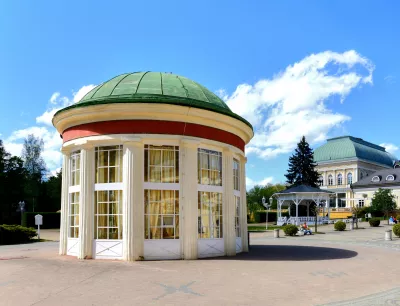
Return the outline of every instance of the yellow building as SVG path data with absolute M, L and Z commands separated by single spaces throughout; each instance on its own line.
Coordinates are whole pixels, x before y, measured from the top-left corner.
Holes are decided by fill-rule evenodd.
M 336 198 L 332 199 L 330 206 L 340 210 L 341 207 L 344 210 L 351 208 L 354 204 L 358 204 L 358 194 L 356 198 L 351 186 L 364 178 L 372 178 L 372 175 L 377 171 L 388 169 L 393 169 L 395 158 L 382 147 L 355 137 L 348 136 L 327 139 L 327 143 L 314 150 L 314 160 L 317 165 L 316 169 L 320 173 L 319 184 L 320 188 L 329 190 L 336 193 Z

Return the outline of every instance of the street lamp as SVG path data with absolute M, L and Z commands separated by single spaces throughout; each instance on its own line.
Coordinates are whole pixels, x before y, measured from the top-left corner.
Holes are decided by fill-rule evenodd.
M 268 210 L 271 206 L 272 200 L 272 196 L 270 199 L 270 203 L 269 205 L 266 201 L 266 199 L 263 195 L 262 202 L 263 205 L 266 209 L 266 231 L 268 228 Z
M 25 202 L 23 201 L 21 201 L 17 204 L 19 205 L 19 209 L 21 213 L 21 225 L 23 225 L 23 213 L 25 209 Z

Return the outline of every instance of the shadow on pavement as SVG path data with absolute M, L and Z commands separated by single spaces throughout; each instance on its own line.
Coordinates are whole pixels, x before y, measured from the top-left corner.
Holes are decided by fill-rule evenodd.
M 323 247 L 303 246 L 274 245 L 273 245 L 252 245 L 248 253 L 241 253 L 231 257 L 225 257 L 222 259 L 243 260 L 285 261 L 298 261 L 321 260 L 343 259 L 350 258 L 357 256 L 357 252 L 344 249 Z

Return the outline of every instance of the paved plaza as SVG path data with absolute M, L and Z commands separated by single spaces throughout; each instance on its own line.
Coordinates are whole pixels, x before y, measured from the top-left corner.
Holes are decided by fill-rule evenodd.
M 394 237 L 392 241 L 384 241 L 384 231 L 390 227 L 386 225 L 376 228 L 370 228 L 368 224 L 362 223 L 364 229 L 342 232 L 334 232 L 332 226 L 319 227 L 325 234 L 300 237 L 284 237 L 274 240 L 272 232 L 262 233 L 250 233 L 251 252 L 234 257 L 188 261 L 173 261 L 133 262 L 94 260 L 81 260 L 68 256 L 58 256 L 58 242 L 54 241 L 8 246 L 0 246 L 0 305 L 205 305 L 210 303 L 219 305 L 400 305 L 400 239 Z M 58 231 L 42 231 L 42 239 L 57 239 Z

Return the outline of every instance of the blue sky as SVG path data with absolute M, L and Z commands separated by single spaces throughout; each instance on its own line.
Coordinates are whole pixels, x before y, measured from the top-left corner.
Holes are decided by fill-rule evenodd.
M 289 156 L 301 134 L 305 134 L 315 148 L 327 138 L 342 135 L 353 135 L 378 144 L 384 144 L 397 156 L 400 142 L 396 127 L 400 79 L 400 66 L 398 58 L 400 53 L 400 1 L 363 1 L 134 1 L 4 1 L 0 3 L 0 135 L 8 150 L 15 154 L 19 154 L 24 136 L 32 132 L 45 139 L 45 159 L 50 170 L 54 171 L 61 165 L 60 140 L 48 122 L 53 110 L 78 100 L 90 88 L 120 73 L 145 70 L 171 72 L 188 77 L 219 93 L 233 110 L 250 120 L 255 125 L 256 137 L 248 147 L 248 182 L 250 186 L 258 182 L 283 182 Z

